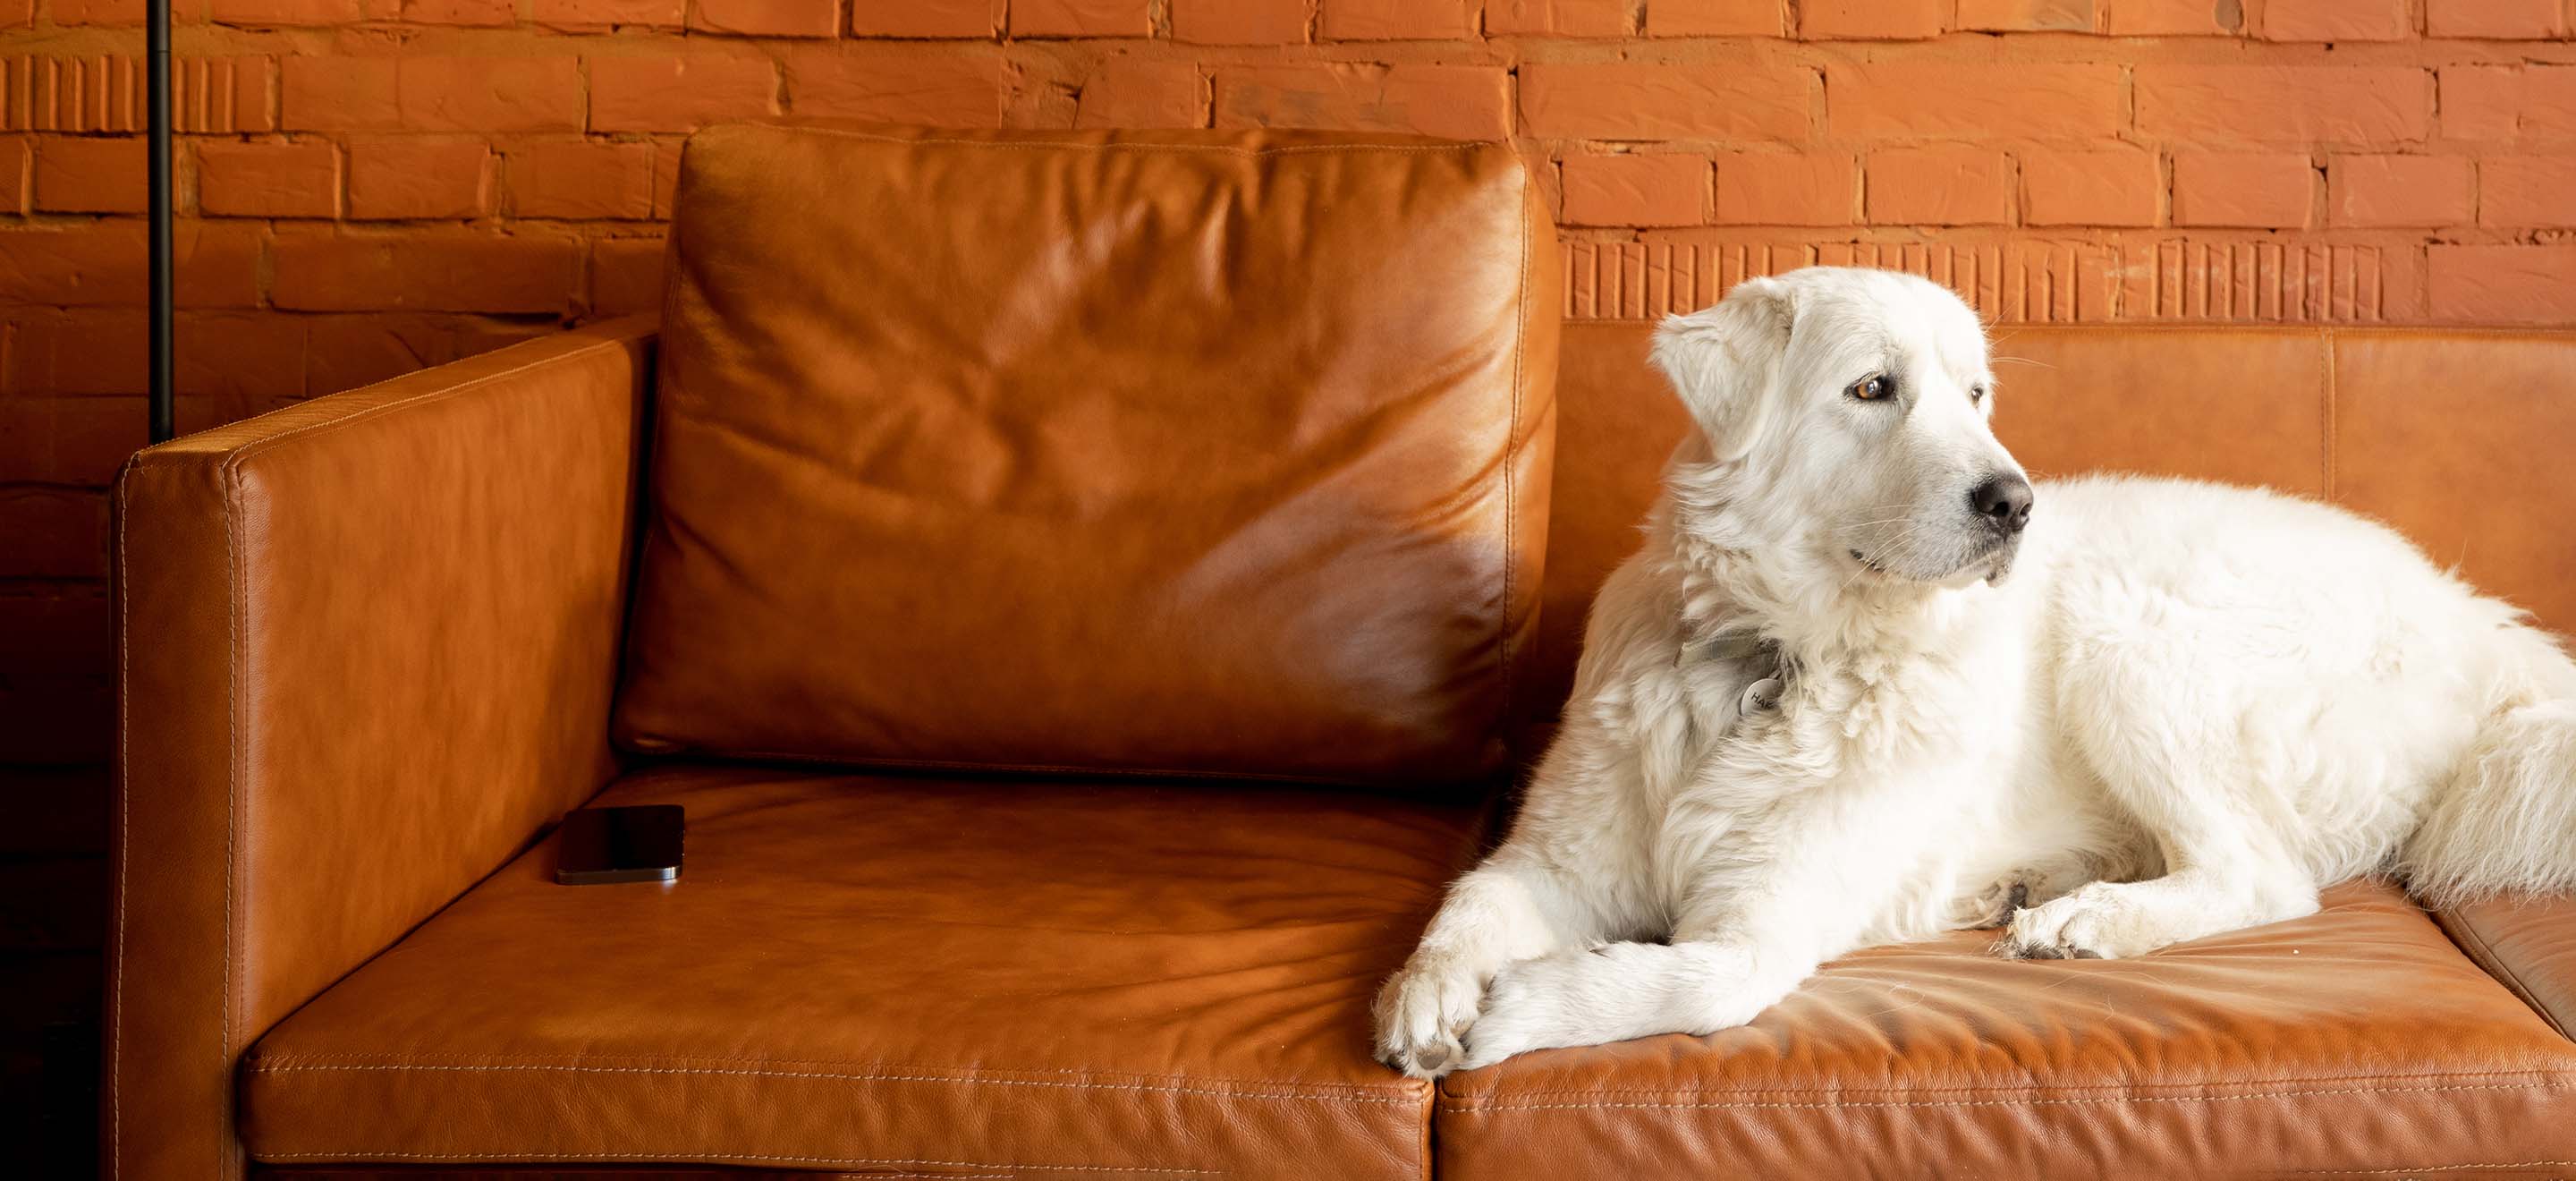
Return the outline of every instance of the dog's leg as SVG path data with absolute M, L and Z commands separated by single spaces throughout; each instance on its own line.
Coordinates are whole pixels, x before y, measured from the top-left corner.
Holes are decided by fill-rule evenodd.
M 1509 965 L 1492 981 L 1481 1016 L 1468 1031 L 1463 1068 L 1477 1068 L 1529 1050 L 1604 1043 L 1669 1033 L 1704 1035 L 1745 1024 L 1783 998 L 1820 965 L 1828 948 L 1814 912 L 1773 896 L 1704 906 L 1681 921 L 1670 944 L 1627 942 L 1567 950 Z
M 2134 882 L 2094 881 L 2057 898 L 2017 910 L 1997 953 L 2020 958 L 2120 958 L 2138 955 L 2190 939 L 2302 916 L 2318 909 L 2318 885 L 2275 837 L 2247 793 L 2206 775 L 2189 775 L 2151 786 L 2137 779 L 2135 766 L 2129 772 L 2105 777 L 2164 850 L 2165 875 Z
M 1487 985 L 1508 964 L 1569 947 L 1579 948 L 1607 936 L 1596 911 L 1562 875 L 1516 856 L 1508 846 L 1455 883 L 1420 943 L 1403 968 L 1383 985 L 1374 1005 L 1378 1058 L 1414 1077 L 1435 1078 L 1457 1067 L 1463 1057 L 1461 1038 L 1478 1017 Z

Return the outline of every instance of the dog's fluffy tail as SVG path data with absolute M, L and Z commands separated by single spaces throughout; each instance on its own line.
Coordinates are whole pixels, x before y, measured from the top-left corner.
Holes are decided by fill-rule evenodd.
M 2498 633 L 2505 648 L 2493 704 L 2467 754 L 2447 782 L 2437 786 L 2422 819 L 2399 853 L 2398 866 L 2416 895 L 2432 906 L 2449 905 L 2506 891 L 2576 892 L 2576 663 L 2545 632 L 2514 625 Z

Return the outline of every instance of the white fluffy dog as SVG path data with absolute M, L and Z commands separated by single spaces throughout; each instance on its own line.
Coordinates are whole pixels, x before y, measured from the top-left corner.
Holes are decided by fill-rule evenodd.
M 1595 603 L 1573 698 L 1505 844 L 1459 882 L 1376 1008 L 1379 1055 L 1417 1077 L 1482 1066 L 1527 1050 L 1738 1026 L 1783 997 L 1825 960 L 1861 947 L 2008 921 L 2002 953 L 2036 958 L 2136 956 L 2182 940 L 2313 913 L 2322 884 L 2390 872 L 2437 901 L 2499 889 L 2576 887 L 2576 662 L 2505 603 L 2479 597 L 2387 529 L 2317 502 L 2177 480 L 2096 477 L 2033 487 L 1989 430 L 1994 385 L 1980 322 L 1934 283 L 1890 272 L 1818 268 L 1742 283 L 1715 308 L 1664 322 L 1652 350 L 1699 428 L 1671 460 L 1643 548 L 1610 577 Z

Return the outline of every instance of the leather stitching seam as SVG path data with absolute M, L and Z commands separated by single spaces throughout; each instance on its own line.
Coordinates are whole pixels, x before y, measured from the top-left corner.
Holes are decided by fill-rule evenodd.
M 2323 1169 L 2299 1170 L 2304 1174 L 2329 1175 L 2392 1175 L 2436 1171 L 2491 1170 L 2576 1165 L 2576 1160 L 2536 1160 L 2537 1161 L 2489 1163 L 2460 1163 L 2377 1169 Z
M 2055 1083 L 2040 1081 L 1997 1080 L 1989 1083 L 1936 1087 L 1885 1086 L 1881 1087 L 1735 1087 L 1705 1090 L 1684 1085 L 1658 1088 L 1588 1088 L 1511 1091 L 1512 1098 L 1537 1098 L 1570 1096 L 1665 1095 L 1686 1092 L 1702 1095 L 1825 1094 L 1888 1094 L 1892 1095 L 1992 1093 L 2017 1086 L 2047 1091 L 2105 1091 L 2230 1085 L 2224 1081 L 2157 1083 Z M 2491 1080 L 2532 1080 L 2576 1086 L 2576 1079 L 2561 1069 L 2437 1071 L 2399 1076 L 2379 1074 L 2352 1074 L 2254 1080 L 2246 1084 L 2304 1087 L 2333 1083 L 2470 1079 Z M 1444 1094 L 1447 1101 L 1472 1104 L 1502 1094 L 1496 1091 L 1485 1096 Z
M 1088 1091 L 1124 1091 L 1203 1095 L 1226 1098 L 1394 1104 L 1419 1103 L 1415 1097 L 1348 1094 L 1305 1094 L 1138 1084 L 1107 1084 L 1066 1081 L 963 1078 L 943 1076 L 665 1066 L 629 1067 L 523 1064 L 453 1065 L 395 1062 L 371 1064 L 317 1064 L 259 1062 L 246 1068 L 253 1073 L 273 1074 L 330 1071 L 545 1072 L 588 1074 L 618 1074 L 761 1077 L 842 1081 L 913 1082 L 1053 1088 Z
M 114 552 L 114 589 L 119 617 L 117 636 L 117 741 L 120 763 L 115 786 L 117 807 L 116 879 L 113 887 L 114 967 L 109 987 L 107 1034 L 109 1045 L 107 1127 L 109 1143 L 103 1173 L 111 1181 L 121 1174 L 121 1065 L 124 1040 L 121 1034 L 125 1010 L 121 974 L 125 963 L 125 908 L 131 856 L 129 837 L 129 798 L 132 762 L 128 662 L 130 628 L 128 558 L 125 529 L 130 510 L 129 484 L 121 479 L 115 489 L 116 542 Z M 136 478 L 136 472 L 129 470 L 127 480 Z
M 1853 1108 L 1944 1108 L 2214 1102 L 2295 1097 L 2516 1090 L 2576 1090 L 2576 1083 L 2558 1082 L 2420 1087 L 2370 1087 L 2260 1092 L 2226 1095 L 2042 1097 L 1924 1101 L 1835 1101 L 1823 1102 L 1677 1101 L 1658 1103 L 1479 1104 L 1475 1103 L 1448 1103 L 1441 1105 L 1448 1114 L 1473 1115 L 1507 1111 L 1644 1109 L 1830 1109 Z
M 328 1159 L 359 1161 L 386 1159 L 415 1159 L 453 1161 L 519 1160 L 609 1161 L 644 1160 L 664 1161 L 739 1160 L 838 1165 L 950 1166 L 972 1168 L 1001 1168 L 1025 1171 L 1143 1173 L 1214 1176 L 1226 1175 L 1221 1170 L 1121 1165 L 1053 1165 L 911 1159 L 892 1159 L 713 1153 L 610 1153 L 606 1154 L 534 1153 L 300 1152 L 261 1154 L 261 1160 Z
M 1067 1068 L 986 1068 L 980 1073 L 935 1074 L 938 1068 L 897 1062 L 795 1059 L 754 1056 L 670 1056 L 604 1055 L 588 1057 L 550 1056 L 530 1054 L 502 1055 L 420 1054 L 396 1057 L 384 1053 L 265 1053 L 245 1062 L 246 1069 L 260 1069 L 270 1064 L 351 1063 L 371 1065 L 547 1066 L 581 1067 L 623 1061 L 663 1067 L 701 1064 L 822 1067 L 882 1073 L 903 1072 L 971 1082 L 996 1074 L 1045 1074 L 1081 1076 L 1086 1079 L 1106 1078 L 1241 1085 L 1282 1090 L 1306 1089 L 1319 1092 L 1315 1097 L 1370 1096 L 1383 1088 L 1353 1086 L 1324 1091 L 1335 1084 L 1304 1084 L 1281 1080 Z M 1389 1085 L 1398 1090 L 1428 1092 L 1430 1084 L 1399 1078 Z M 2481 1072 L 2481 1077 L 2492 1077 L 2494 1072 Z
M 242 514 L 238 465 L 229 461 L 220 469 L 219 484 L 223 491 L 227 550 L 228 644 L 227 727 L 230 758 L 226 778 L 226 845 L 224 865 L 225 901 L 222 962 L 219 974 L 222 989 L 223 1019 L 218 1047 L 219 1075 L 233 1066 L 232 1017 L 241 972 L 236 949 L 235 895 L 238 872 L 237 836 L 240 787 L 246 768 L 240 725 L 244 704 L 241 698 L 242 639 L 248 605 L 240 564 Z M 235 1104 L 231 1088 L 226 1088 L 218 1133 L 219 1175 L 228 1178 L 239 1177 L 240 1151 L 235 1127 Z

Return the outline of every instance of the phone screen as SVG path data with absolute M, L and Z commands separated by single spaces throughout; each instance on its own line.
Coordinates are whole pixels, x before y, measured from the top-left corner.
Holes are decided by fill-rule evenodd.
M 561 884 L 599 884 L 677 880 L 681 873 L 685 810 L 676 804 L 578 809 L 566 815 L 558 831 L 556 879 Z

